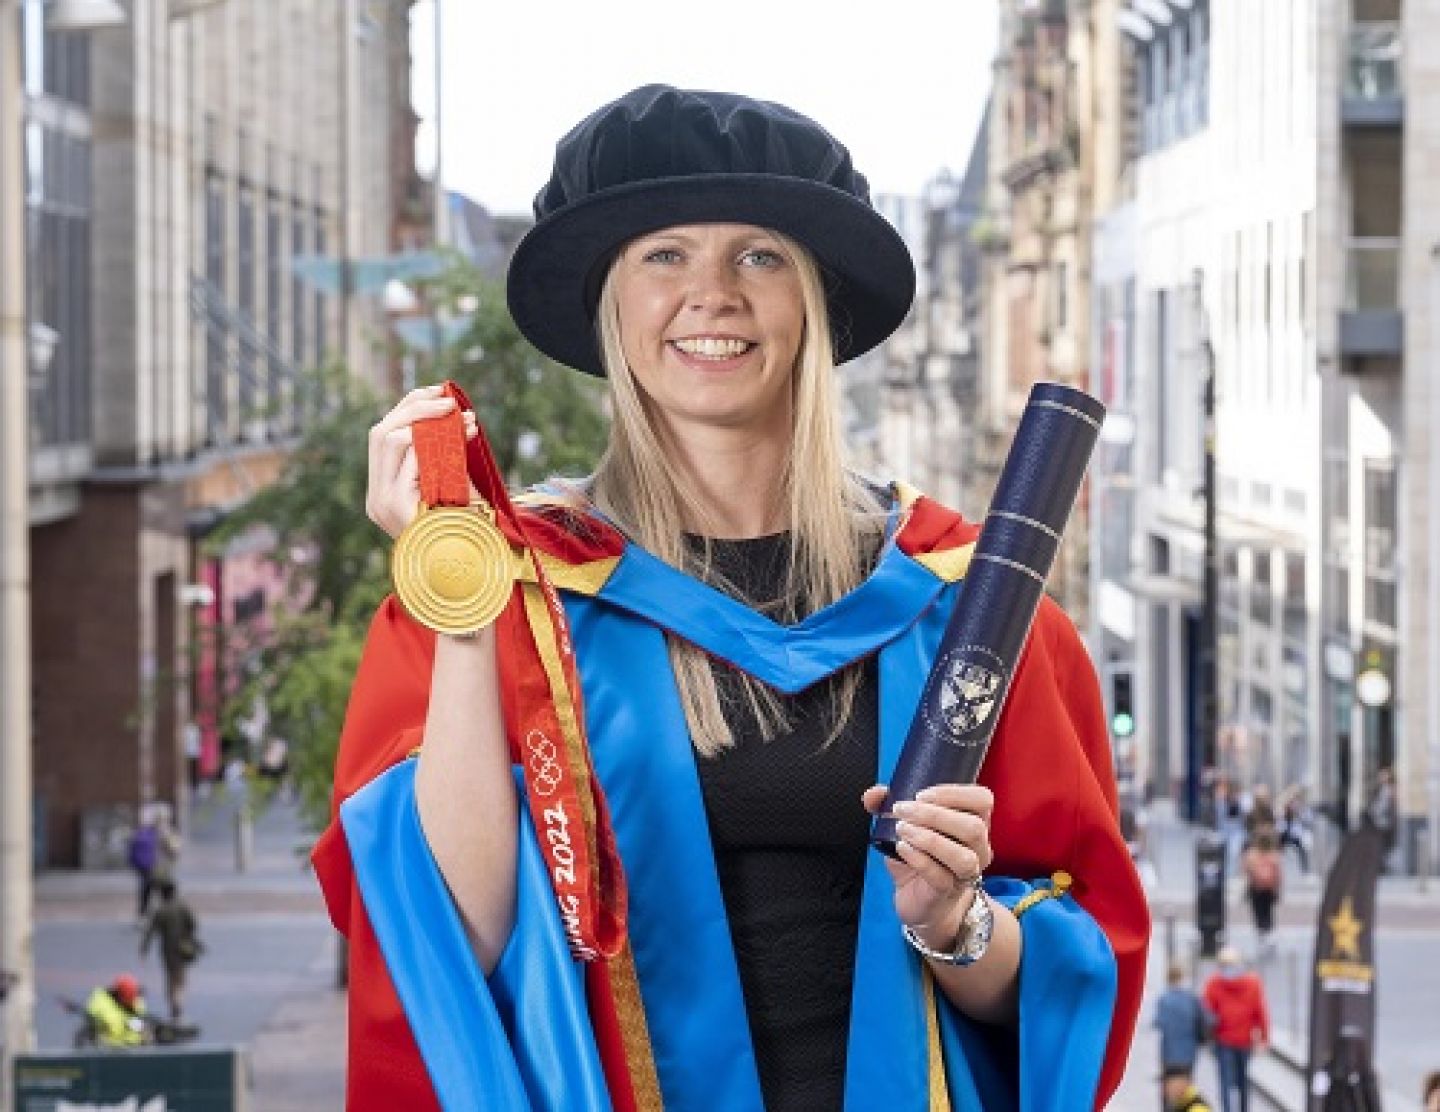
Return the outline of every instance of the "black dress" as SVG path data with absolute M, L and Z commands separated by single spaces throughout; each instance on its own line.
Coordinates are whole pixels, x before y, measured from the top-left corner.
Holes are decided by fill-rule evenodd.
M 713 758 L 697 757 L 699 776 L 767 1112 L 821 1112 L 842 1107 L 854 961 L 870 822 L 859 796 L 876 778 L 878 724 L 877 679 L 873 660 L 863 663 L 863 678 L 846 729 L 827 745 L 831 683 L 825 681 L 783 701 L 792 728 L 765 742 L 732 669 L 715 664 L 722 709 L 737 743 Z M 712 564 L 727 588 L 766 612 L 784 582 L 789 540 L 785 534 L 749 540 L 712 542 Z

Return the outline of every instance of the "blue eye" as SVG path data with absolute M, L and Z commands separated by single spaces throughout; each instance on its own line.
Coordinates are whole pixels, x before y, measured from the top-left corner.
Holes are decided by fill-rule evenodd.
M 741 257 L 741 262 L 747 265 L 769 268 L 782 266 L 785 261 L 783 256 L 777 251 L 767 248 L 755 248 L 745 252 Z

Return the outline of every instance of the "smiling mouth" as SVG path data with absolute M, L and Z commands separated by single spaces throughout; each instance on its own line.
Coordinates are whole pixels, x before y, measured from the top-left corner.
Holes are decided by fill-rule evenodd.
M 732 338 L 700 337 L 672 340 L 672 345 L 678 350 L 688 356 L 701 359 L 716 360 L 726 360 L 742 356 L 758 346 L 748 341 Z

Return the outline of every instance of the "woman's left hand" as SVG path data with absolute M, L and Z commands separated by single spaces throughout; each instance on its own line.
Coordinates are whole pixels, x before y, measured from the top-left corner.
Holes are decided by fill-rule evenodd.
M 885 863 L 896 887 L 895 904 L 898 917 L 928 943 L 948 947 L 973 897 L 973 882 L 990 864 L 993 858 L 989 834 L 994 802 L 993 792 L 979 785 L 941 784 L 922 790 L 913 802 L 898 802 L 893 809 L 898 821 L 898 861 L 887 857 Z M 886 800 L 886 785 L 874 785 L 863 794 L 862 802 L 869 813 L 878 814 Z

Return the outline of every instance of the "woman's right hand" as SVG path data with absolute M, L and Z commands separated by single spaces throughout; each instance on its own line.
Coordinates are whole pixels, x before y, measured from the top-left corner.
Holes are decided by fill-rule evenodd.
M 370 429 L 368 436 L 368 474 L 365 506 L 367 515 L 392 538 L 397 538 L 416 515 L 420 500 L 418 465 L 413 446 L 413 425 L 416 421 L 444 417 L 458 404 L 442 392 L 442 386 L 434 385 L 414 389 Z M 478 435 L 478 423 L 472 410 L 463 414 L 466 441 Z M 477 494 L 471 484 L 471 498 Z

